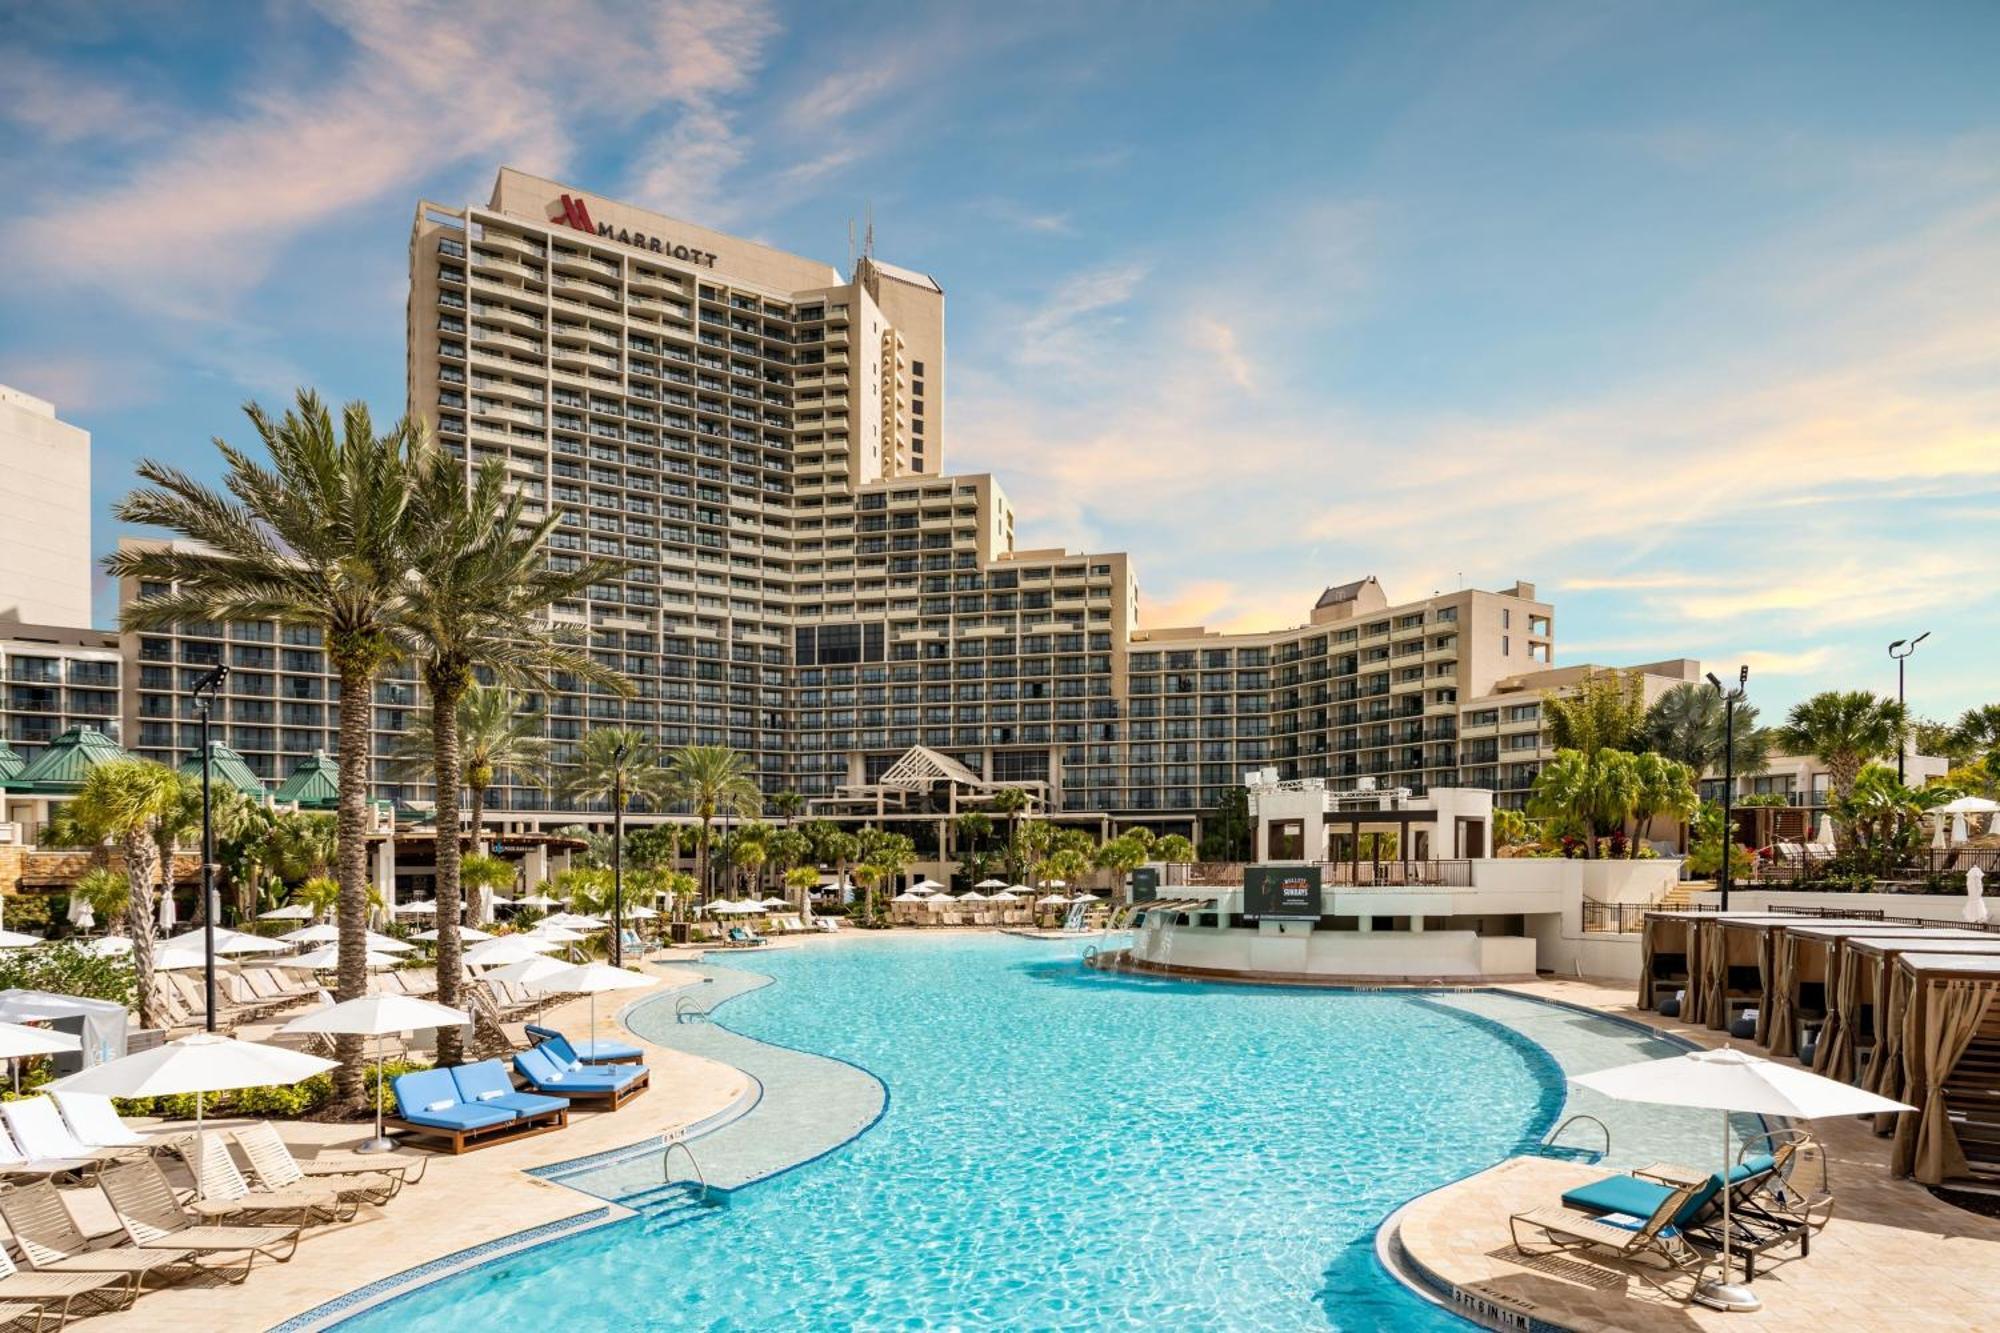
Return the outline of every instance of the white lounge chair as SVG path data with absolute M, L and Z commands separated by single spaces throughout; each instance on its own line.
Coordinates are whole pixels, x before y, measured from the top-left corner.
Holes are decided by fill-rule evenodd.
M 7 1103 L 0 1103 L 0 1114 L 16 1143 L 27 1156 L 38 1159 L 74 1158 L 104 1160 L 130 1154 L 131 1148 L 95 1148 L 81 1142 L 71 1131 L 53 1102 L 46 1096 L 37 1096 Z
M 173 1136 L 145 1134 L 131 1129 L 117 1113 L 110 1097 L 104 1095 L 52 1090 L 49 1095 L 76 1140 L 88 1149 L 156 1149 L 170 1145 Z
M 73 1158 L 31 1158 L 18 1147 L 10 1133 L 0 1131 L 0 1176 L 23 1176 L 41 1178 L 61 1176 L 83 1179 L 100 1164 L 93 1157 Z

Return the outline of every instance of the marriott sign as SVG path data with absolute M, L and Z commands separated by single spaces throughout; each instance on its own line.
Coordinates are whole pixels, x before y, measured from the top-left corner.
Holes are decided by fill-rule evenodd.
M 560 197 L 559 220 L 575 229 L 637 248 L 713 269 L 717 257 L 716 253 L 668 242 L 659 237 L 612 227 L 609 223 L 594 224 L 583 197 L 564 194 Z

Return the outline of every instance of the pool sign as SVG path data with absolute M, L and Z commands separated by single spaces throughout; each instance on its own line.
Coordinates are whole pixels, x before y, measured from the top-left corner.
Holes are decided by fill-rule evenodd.
M 1251 866 L 1245 868 L 1243 918 L 1250 920 L 1317 920 L 1321 914 L 1321 876 L 1319 866 Z
M 1134 903 L 1150 902 L 1157 899 L 1161 872 L 1155 867 L 1145 866 L 1134 869 L 1130 876 L 1130 901 Z

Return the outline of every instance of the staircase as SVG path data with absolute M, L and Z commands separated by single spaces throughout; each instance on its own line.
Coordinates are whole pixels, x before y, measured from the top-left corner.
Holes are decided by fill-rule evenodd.
M 1656 906 L 1661 910 L 1684 910 L 1693 904 L 1697 885 L 1690 881 L 1677 881 L 1667 894 L 1659 900 Z
M 1943 1089 L 1948 1113 L 1973 1175 L 1989 1183 L 2000 1182 L 2000 1033 L 1993 1032 L 2000 1024 L 1990 1018 L 1955 1066 Z
M 621 1196 L 615 1201 L 645 1216 L 650 1229 L 658 1230 L 675 1228 L 697 1222 L 727 1207 L 726 1196 L 706 1191 L 698 1183 L 691 1181 L 675 1181 Z

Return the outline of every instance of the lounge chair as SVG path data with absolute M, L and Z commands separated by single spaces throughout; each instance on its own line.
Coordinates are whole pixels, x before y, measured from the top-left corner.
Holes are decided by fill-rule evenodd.
M 119 1274 L 129 1277 L 136 1295 L 150 1278 L 163 1286 L 201 1271 L 223 1271 L 200 1263 L 189 1249 L 140 1249 L 126 1245 L 94 1249 L 77 1225 L 55 1186 L 44 1181 L 0 1194 L 0 1219 L 4 1219 L 26 1264 L 37 1272 Z M 249 1274 L 249 1252 L 243 1252 L 242 1270 L 233 1280 L 240 1281 Z
M 302 1227 L 322 1222 L 346 1222 L 356 1215 L 360 1200 L 344 1197 L 340 1191 L 323 1187 L 299 1186 L 274 1190 L 252 1190 L 219 1133 L 206 1132 L 187 1141 L 179 1151 L 200 1182 L 196 1198 L 186 1206 L 198 1214 L 222 1220 L 251 1215 L 278 1214 L 282 1220 Z
M 524 1112 L 465 1100 L 450 1069 L 430 1069 L 397 1076 L 393 1083 L 399 1114 L 385 1123 L 416 1135 L 446 1138 L 454 1155 L 496 1142 L 558 1130 L 567 1124 L 567 1109 Z
M 536 1043 L 549 1045 L 554 1055 L 565 1065 L 576 1063 L 600 1064 L 640 1063 L 645 1055 L 639 1047 L 607 1039 L 592 1039 L 577 1043 L 570 1042 L 559 1030 L 529 1023 L 524 1030 Z
M 1656 1205 L 1645 1214 L 1612 1213 L 1595 1215 L 1560 1206 L 1545 1206 L 1509 1217 L 1510 1234 L 1515 1249 L 1523 1254 L 1608 1250 L 1612 1258 L 1632 1261 L 1636 1275 L 1656 1289 L 1672 1296 L 1668 1284 L 1673 1274 L 1691 1277 L 1690 1298 L 1708 1260 L 1694 1248 L 1674 1220 L 1699 1191 L 1697 1186 L 1691 1184 L 1665 1188 Z M 1540 1251 L 1529 1248 L 1522 1231 L 1541 1233 Z M 1670 1278 L 1663 1280 L 1652 1277 L 1652 1259 L 1666 1268 Z
M 374 1203 L 385 1203 L 406 1185 L 420 1182 L 431 1159 L 413 1154 L 324 1153 L 306 1160 L 296 1157 L 273 1124 L 262 1120 L 233 1132 L 259 1184 L 266 1189 L 279 1189 L 314 1181 Z
M 141 1249 L 181 1250 L 198 1254 L 247 1253 L 246 1269 L 258 1254 L 278 1262 L 288 1261 L 296 1249 L 302 1228 L 291 1226 L 253 1225 L 209 1225 L 182 1206 L 156 1160 L 146 1159 L 106 1169 L 97 1181 L 130 1241 Z
M 517 1090 L 503 1063 L 497 1059 L 454 1067 L 450 1072 L 461 1098 L 467 1103 L 512 1111 L 518 1115 L 535 1116 L 552 1114 L 559 1117 L 559 1123 L 566 1124 L 569 1105 L 567 1098 Z
M 122 1309 L 131 1304 L 136 1292 L 136 1283 L 118 1274 L 21 1272 L 4 1248 L 0 1248 L 0 1302 L 15 1303 L 23 1302 L 42 1308 L 34 1326 L 39 1329 L 45 1326 L 43 1321 L 53 1314 L 56 1329 L 63 1327 L 71 1317 L 73 1305 L 80 1302 L 92 1313 Z
M 36 1096 L 0 1104 L 0 1119 L 4 1119 L 8 1132 L 24 1154 L 33 1159 L 81 1159 L 103 1161 L 131 1155 L 135 1149 L 128 1147 L 92 1147 L 80 1141 L 63 1119 L 54 1102 L 48 1096 Z
M 1565 1207 L 1589 1214 L 1649 1215 L 1670 1190 L 1689 1185 L 1696 1192 L 1670 1221 L 1682 1232 L 1712 1239 L 1719 1248 L 1723 1215 L 1723 1175 L 1664 1164 L 1653 1164 L 1628 1175 L 1612 1175 L 1564 1193 L 1561 1202 Z M 1789 1140 L 1776 1143 L 1771 1154 L 1751 1155 L 1730 1169 L 1728 1207 L 1733 1251 L 1744 1259 L 1747 1280 L 1754 1277 L 1756 1259 L 1765 1249 L 1795 1241 L 1809 1248 L 1809 1229 L 1767 1206 L 1774 1190 L 1783 1188 L 1784 1175 L 1799 1144 Z
M 820 931 L 826 933 L 837 933 L 840 929 L 839 919 L 834 917 L 815 917 L 814 926 Z
M 51 1089 L 49 1095 L 75 1139 L 89 1149 L 142 1149 L 154 1151 L 171 1146 L 180 1135 L 147 1134 L 131 1129 L 118 1114 L 109 1096 Z
M 58 1176 L 77 1181 L 86 1180 L 101 1164 L 96 1157 L 66 1158 L 31 1158 L 19 1148 L 9 1133 L 0 1129 L 0 1177 L 23 1177 L 45 1179 Z
M 567 1098 L 573 1101 L 604 1101 L 607 1109 L 615 1111 L 627 1101 L 645 1091 L 649 1085 L 649 1071 L 644 1065 L 588 1065 L 559 1060 L 547 1042 L 513 1056 L 514 1066 L 535 1091 Z

